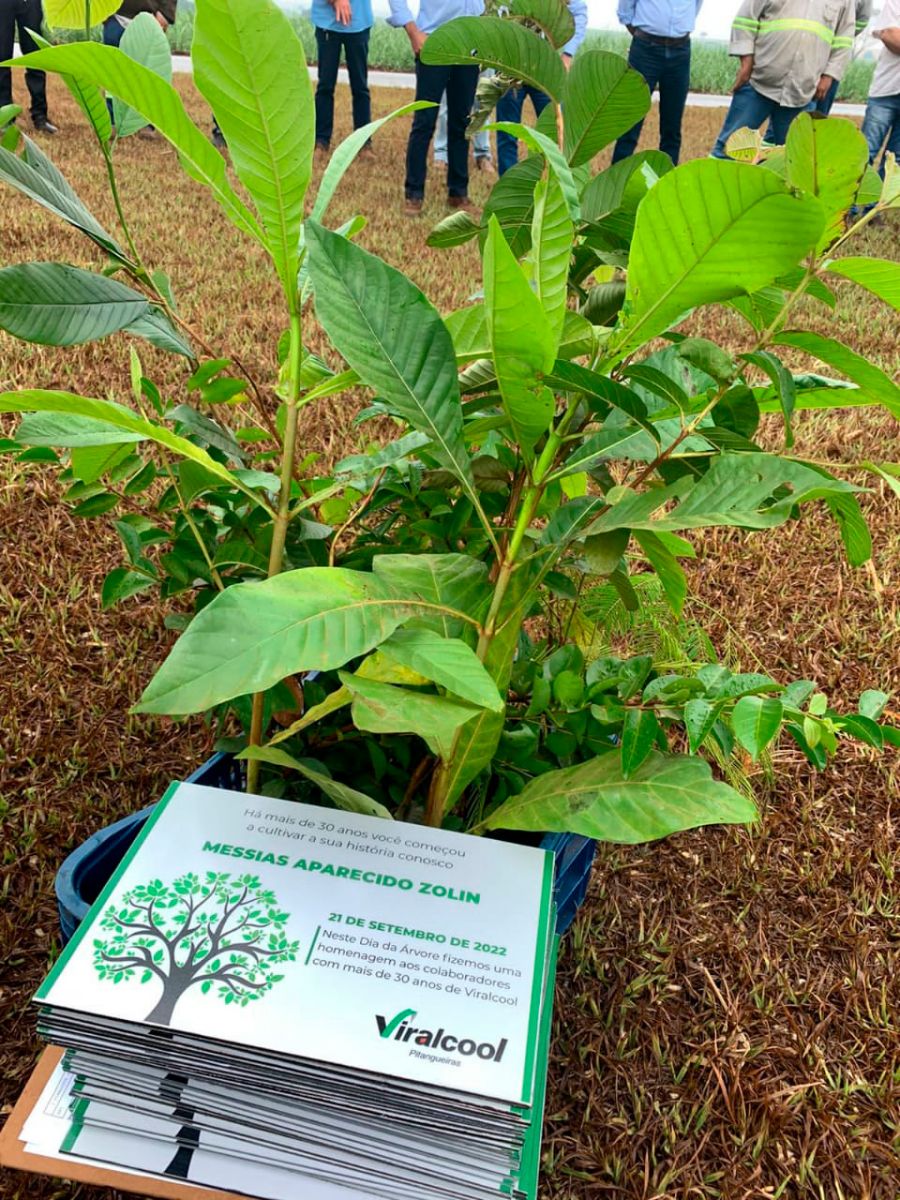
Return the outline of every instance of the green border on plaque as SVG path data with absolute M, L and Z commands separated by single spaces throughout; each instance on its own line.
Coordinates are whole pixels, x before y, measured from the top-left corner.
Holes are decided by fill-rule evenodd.
M 181 785 L 181 781 L 173 781 L 157 804 L 95 902 L 77 928 L 48 975 L 33 997 L 33 1001 L 42 1001 L 47 998 L 47 994 L 63 971 L 86 934 L 98 912 L 106 903 L 114 891 L 123 874 L 139 850 L 151 830 Z

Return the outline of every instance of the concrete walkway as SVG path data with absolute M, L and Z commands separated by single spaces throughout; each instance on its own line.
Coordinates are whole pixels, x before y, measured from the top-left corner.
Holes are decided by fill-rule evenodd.
M 371 70 L 368 77 L 370 86 L 377 87 L 391 87 L 411 90 L 415 88 L 415 76 L 411 73 L 376 70 Z M 689 93 L 687 102 L 689 106 L 708 108 L 727 108 L 731 99 L 730 95 Z M 862 118 L 866 105 L 854 103 L 836 103 L 831 111 L 836 115 Z M 173 67 L 176 72 L 189 73 L 193 70 L 190 58 L 184 55 L 173 56 Z M 339 83 L 349 84 L 346 70 L 342 67 L 339 71 Z M 317 68 L 313 65 L 308 68 L 313 81 L 317 78 Z

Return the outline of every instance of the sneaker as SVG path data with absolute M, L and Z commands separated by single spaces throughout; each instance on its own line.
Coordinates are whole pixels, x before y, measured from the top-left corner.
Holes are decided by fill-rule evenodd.
M 35 131 L 49 135 L 54 135 L 59 132 L 58 127 L 49 120 L 46 116 L 32 118 Z
M 447 201 L 447 206 L 452 211 L 464 211 L 476 218 L 480 218 L 480 211 L 472 202 L 468 196 L 459 196 L 449 195 Z
M 424 203 L 423 198 L 407 197 L 405 201 L 404 210 L 404 214 L 408 217 L 417 217 L 421 215 Z
M 475 169 L 486 178 L 492 179 L 497 177 L 497 172 L 491 159 L 487 157 L 475 157 Z

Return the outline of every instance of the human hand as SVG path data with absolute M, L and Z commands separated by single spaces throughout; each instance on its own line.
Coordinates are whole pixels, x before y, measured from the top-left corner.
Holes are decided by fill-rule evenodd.
M 422 32 L 414 22 L 410 22 L 405 26 L 414 55 L 418 56 L 426 41 L 427 35 Z
M 741 56 L 740 66 L 738 70 L 732 91 L 736 92 L 750 81 L 753 67 L 754 59 L 752 55 Z
M 343 25 L 349 25 L 352 18 L 352 10 L 350 0 L 334 0 L 334 8 L 335 16 L 338 22 Z
M 157 22 L 164 32 L 168 29 L 169 23 L 163 14 L 157 11 L 154 15 Z
M 563 65 L 566 70 L 570 70 L 569 69 L 571 65 L 573 56 L 567 52 L 563 52 L 561 56 Z
M 814 97 L 818 102 L 824 100 L 830 88 L 833 81 L 832 77 L 824 73 L 818 81 L 815 92 Z

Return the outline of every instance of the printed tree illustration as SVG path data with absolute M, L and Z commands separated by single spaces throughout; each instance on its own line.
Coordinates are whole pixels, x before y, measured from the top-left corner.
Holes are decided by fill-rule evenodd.
M 262 997 L 285 976 L 275 973 L 276 965 L 296 959 L 299 943 L 288 939 L 285 930 L 289 914 L 279 909 L 275 892 L 262 887 L 257 875 L 207 872 L 204 878 L 195 873 L 183 874 L 167 885 L 158 879 L 132 888 L 106 909 L 98 925 L 111 935 L 93 940 L 94 966 L 101 978 L 116 983 L 139 976 L 141 984 L 157 980 L 162 984 L 162 995 L 146 1020 L 169 1025 L 178 999 L 195 986 L 205 995 L 213 990 L 225 1003 L 243 1006 Z

